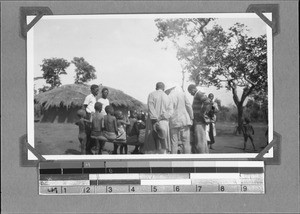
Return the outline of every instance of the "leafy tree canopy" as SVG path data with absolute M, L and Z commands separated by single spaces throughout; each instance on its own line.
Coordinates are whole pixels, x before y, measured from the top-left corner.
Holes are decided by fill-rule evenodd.
M 94 79 L 96 79 L 96 75 L 95 72 L 96 72 L 95 68 L 86 61 L 85 60 L 83 57 L 74 57 L 72 61 L 72 62 L 76 67 L 75 72 L 76 74 L 75 79 L 75 83 L 78 84 L 86 83 L 91 80 Z
M 232 92 L 234 101 L 238 109 L 239 124 L 241 124 L 243 108 L 243 103 L 247 97 L 262 91 L 267 91 L 267 42 L 266 35 L 262 35 L 258 37 L 250 37 L 246 26 L 240 23 L 236 23 L 226 31 L 219 25 L 208 26 L 213 19 L 208 19 L 198 18 L 196 19 L 156 19 L 156 25 L 159 31 L 155 41 L 163 41 L 167 39 L 172 42 L 177 49 L 177 57 L 183 65 L 183 67 L 190 75 L 190 80 L 203 86 L 214 86 L 219 89 L 224 87 Z M 239 86 L 243 91 L 241 97 L 237 97 L 237 89 Z
M 63 74 L 67 74 L 65 70 L 66 70 L 67 67 L 69 67 L 70 63 L 66 60 L 62 58 L 53 58 L 49 59 L 43 59 L 43 64 L 40 66 L 42 67 L 41 69 L 43 72 L 43 77 L 46 81 L 46 83 L 50 84 L 50 86 L 49 90 L 50 90 L 61 85 L 60 77 L 59 75 Z

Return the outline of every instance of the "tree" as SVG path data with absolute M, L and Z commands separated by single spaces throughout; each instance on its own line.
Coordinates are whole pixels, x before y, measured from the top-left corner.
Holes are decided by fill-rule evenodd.
M 157 19 L 156 22 L 159 32 L 155 41 L 163 41 L 166 39 L 171 40 L 177 49 L 177 58 L 183 63 L 184 67 L 190 75 L 190 80 L 203 86 L 214 86 L 219 89 L 224 87 L 232 92 L 234 102 L 237 108 L 237 117 L 239 130 L 241 130 L 243 111 L 243 104 L 246 98 L 261 91 L 267 91 L 267 44 L 266 35 L 255 37 L 249 37 L 247 34 L 248 29 L 244 24 L 237 23 L 228 29 L 227 33 L 220 25 L 214 25 L 209 28 L 207 26 L 213 19 L 202 19 Z M 242 95 L 238 97 L 237 92 L 239 87 L 242 91 Z
M 96 72 L 95 68 L 86 61 L 85 60 L 83 57 L 74 57 L 72 61 L 72 63 L 76 66 L 75 73 L 76 73 L 75 80 L 75 84 L 80 84 L 85 83 L 93 79 L 96 79 L 95 71 Z
M 50 59 L 45 59 L 43 60 L 43 64 L 41 65 L 43 73 L 43 77 L 46 81 L 46 83 L 50 84 L 50 86 L 47 90 L 49 89 L 50 90 L 61 85 L 60 76 L 62 74 L 67 74 L 65 70 L 66 70 L 67 67 L 69 67 L 70 63 L 66 60 L 62 58 L 52 58 Z M 46 88 L 48 87 L 44 87 L 44 89 Z
M 41 93 L 51 90 L 50 86 L 46 86 L 44 85 L 43 87 L 38 89 L 39 93 Z

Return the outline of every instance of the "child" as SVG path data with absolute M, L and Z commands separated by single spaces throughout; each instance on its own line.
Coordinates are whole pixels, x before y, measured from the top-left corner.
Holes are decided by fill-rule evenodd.
M 79 118 L 79 122 L 78 120 L 75 124 L 79 127 L 79 131 L 78 138 L 81 145 L 81 152 L 82 154 L 86 154 L 86 145 L 87 141 L 86 128 L 88 120 L 84 119 L 86 117 L 86 113 L 85 110 L 81 109 L 77 111 L 77 115 Z
M 134 143 L 138 143 L 138 144 L 143 142 L 141 133 L 141 129 L 145 129 L 145 121 L 143 117 L 144 116 L 141 112 L 137 114 L 137 112 L 136 111 L 132 111 L 131 110 L 129 119 L 130 125 L 128 126 L 127 133 L 127 142 Z M 136 145 L 134 150 L 133 150 L 132 154 L 138 154 L 140 153 L 139 149 L 140 145 Z
M 85 99 L 83 104 L 83 108 L 86 112 L 86 119 L 89 120 L 91 119 L 91 114 L 95 112 L 94 105 L 95 107 L 96 99 L 97 94 L 98 96 L 99 86 L 94 84 L 90 87 L 91 93 Z M 87 152 L 90 152 L 91 148 L 91 128 L 90 124 L 86 126 L 87 144 L 86 146 Z
M 242 127 L 242 131 L 244 136 L 244 146 L 243 150 L 247 149 L 246 148 L 246 143 L 248 139 L 249 138 L 251 142 L 254 149 L 254 151 L 256 151 L 255 144 L 254 146 L 252 135 L 254 135 L 254 131 L 253 126 L 250 124 L 250 120 L 247 118 L 244 119 L 245 122 Z
M 118 134 L 117 121 L 115 117 L 114 115 L 113 117 L 114 111 L 114 110 L 112 106 L 110 105 L 108 106 L 106 106 L 105 109 L 106 115 L 104 115 L 104 117 L 102 125 L 104 131 L 103 132 L 103 136 L 108 139 L 107 140 L 111 142 L 115 140 Z
M 103 141 L 105 141 L 105 138 L 103 138 L 102 133 L 102 125 L 104 117 L 104 116 L 101 112 L 102 108 L 102 104 L 100 102 L 96 102 L 94 106 L 95 110 L 95 114 L 94 112 L 91 117 L 92 122 L 91 133 L 91 138 L 95 140 L 96 145 L 94 154 L 102 154 L 102 152 L 104 145 Z
M 215 141 L 214 137 L 216 136 L 216 130 L 215 126 L 216 118 L 216 112 L 218 111 L 218 107 L 216 103 L 214 101 L 214 96 L 211 92 L 208 96 L 209 100 L 210 100 L 210 104 L 211 106 L 207 114 L 208 117 L 210 122 L 206 125 L 206 129 L 207 141 L 208 144 L 210 149 L 213 149 L 211 145 L 215 143 Z
M 123 148 L 126 155 L 128 151 L 128 148 L 126 144 L 126 126 L 131 124 L 129 122 L 129 121 L 125 119 L 123 113 L 120 111 L 116 111 L 115 114 L 117 121 L 118 133 L 118 137 L 117 135 L 116 141 L 118 141 L 122 143 L 120 147 L 120 154 L 123 154 Z M 113 154 L 117 154 L 118 144 L 114 144 L 114 149 Z

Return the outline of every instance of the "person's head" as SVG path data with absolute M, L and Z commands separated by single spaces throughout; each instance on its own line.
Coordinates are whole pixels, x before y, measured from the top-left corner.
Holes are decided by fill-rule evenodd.
M 244 120 L 246 124 L 249 124 L 250 123 L 250 119 L 249 118 L 245 118 Z
M 114 110 L 112 106 L 110 105 L 109 105 L 105 107 L 105 112 L 108 114 L 113 115 L 114 114 Z
M 102 110 L 102 103 L 98 102 L 96 102 L 94 106 L 95 111 L 97 112 L 101 112 Z
M 212 100 L 214 99 L 214 96 L 211 92 L 208 96 L 209 99 Z
M 99 86 L 94 84 L 92 85 L 91 85 L 90 89 L 92 94 L 95 96 L 97 96 L 99 91 Z
M 192 84 L 191 83 L 188 87 L 188 92 L 193 96 L 196 94 L 197 90 L 196 85 Z
M 131 109 L 130 112 L 130 117 L 132 118 L 136 118 L 137 116 L 137 111 L 135 109 Z
M 122 111 L 118 110 L 114 112 L 114 114 L 117 120 L 118 119 L 123 119 L 123 115 Z
M 165 86 L 163 82 L 160 82 L 156 83 L 156 90 L 160 90 L 164 91 L 165 90 Z
M 104 88 L 106 87 L 103 88 L 101 94 L 102 92 L 102 98 L 106 99 L 108 96 L 109 92 L 108 88 Z
M 82 109 L 81 109 L 77 111 L 77 115 L 80 119 L 85 117 L 86 115 L 86 111 Z
M 142 111 L 141 111 L 137 113 L 137 119 L 142 121 L 145 122 L 146 118 L 144 117 L 146 117 L 144 112 Z

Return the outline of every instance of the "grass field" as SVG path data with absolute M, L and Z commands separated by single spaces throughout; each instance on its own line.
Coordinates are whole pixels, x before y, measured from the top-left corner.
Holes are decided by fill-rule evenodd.
M 35 123 L 35 147 L 40 154 L 45 155 L 80 155 L 80 150 L 78 138 L 78 128 L 75 124 L 65 123 Z M 243 146 L 243 135 L 234 135 L 235 126 L 237 126 L 233 123 L 228 123 L 220 122 L 216 124 L 217 134 L 215 138 L 215 144 L 213 144 L 213 149 L 210 150 L 210 153 L 247 153 L 253 152 L 251 143 L 248 141 L 247 147 L 246 151 L 242 150 Z M 265 136 L 265 132 L 267 129 L 267 125 L 259 123 L 255 123 L 257 124 L 252 124 L 254 128 L 255 132 L 254 139 L 254 143 L 258 152 L 262 150 L 267 144 L 267 140 Z M 108 152 L 113 150 L 113 143 L 106 143 L 105 148 Z M 133 146 L 128 146 L 128 154 L 135 148 Z

